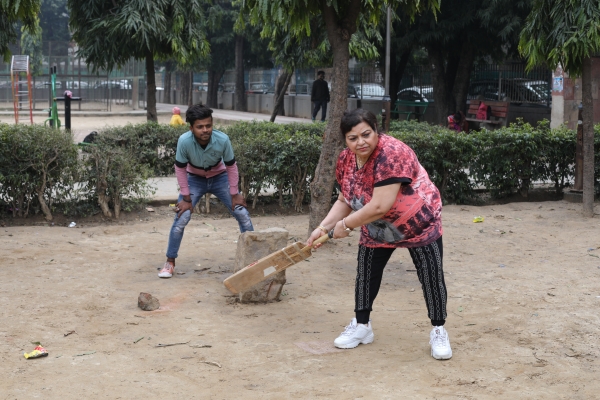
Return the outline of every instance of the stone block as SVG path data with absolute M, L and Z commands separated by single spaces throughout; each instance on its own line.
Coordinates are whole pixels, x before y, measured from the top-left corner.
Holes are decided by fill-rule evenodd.
M 271 228 L 260 231 L 243 232 L 239 237 L 234 268 L 234 273 L 254 262 L 276 251 L 280 250 L 288 245 L 288 231 L 281 228 Z M 283 287 L 286 282 L 285 270 L 239 294 L 239 298 L 242 303 L 279 301 Z

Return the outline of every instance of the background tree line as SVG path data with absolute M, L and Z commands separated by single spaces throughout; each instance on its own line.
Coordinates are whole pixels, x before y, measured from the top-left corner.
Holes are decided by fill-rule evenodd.
M 244 67 L 281 66 L 285 71 L 279 83 L 273 118 L 282 111 L 283 94 L 294 69 L 307 66 L 332 67 L 333 96 L 320 159 L 313 179 L 310 226 L 317 224 L 327 210 L 334 183 L 333 165 L 329 161 L 337 156 L 343 145 L 337 133 L 340 119 L 347 106 L 348 61 L 353 56 L 366 59 L 379 58 L 379 64 L 383 66 L 385 17 L 388 10 L 393 14 L 392 55 L 390 76 L 392 101 L 406 65 L 421 60 L 426 61 L 433 71 L 433 88 L 438 122 L 443 123 L 448 112 L 465 108 L 470 73 L 475 64 L 527 56 L 531 65 L 540 64 L 553 68 L 559 63 L 574 76 L 584 75 L 584 100 L 591 91 L 585 61 L 600 48 L 599 29 L 600 3 L 589 0 L 491 0 L 486 2 L 466 0 L 247 0 L 243 2 L 220 0 L 127 0 L 116 2 L 97 0 L 0 0 L 0 50 L 6 59 L 9 53 L 7 45 L 18 37 L 15 29 L 20 22 L 27 34 L 35 35 L 41 28 L 43 41 L 50 35 L 65 35 L 66 31 L 78 45 L 79 55 L 96 68 L 110 70 L 123 64 L 131 58 L 145 60 L 147 76 L 147 119 L 156 122 L 156 88 L 154 77 L 157 62 L 163 62 L 166 70 L 190 71 L 199 67 L 209 71 L 209 90 L 208 105 L 215 106 L 219 80 L 225 70 L 234 66 L 236 71 L 235 110 L 245 111 Z M 585 185 L 588 200 L 593 179 L 589 166 L 593 164 L 593 152 L 587 152 Z M 587 151 L 593 138 L 591 112 L 584 115 Z M 189 88 L 192 75 L 188 72 Z M 65 13 L 69 22 L 67 30 Z

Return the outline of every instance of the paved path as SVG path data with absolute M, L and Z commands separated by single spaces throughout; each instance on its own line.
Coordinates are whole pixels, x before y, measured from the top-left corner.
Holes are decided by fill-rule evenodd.
M 270 121 L 270 114 L 253 113 L 230 110 L 214 109 L 213 116 L 215 120 L 220 123 L 238 121 L 250 121 L 254 120 L 263 121 Z M 100 117 L 131 116 L 142 117 L 146 115 L 146 110 L 121 110 L 114 111 L 100 111 L 72 110 L 72 117 Z M 172 108 L 176 106 L 180 108 L 183 117 L 188 106 L 161 103 L 157 103 L 157 115 L 171 115 Z M 275 123 L 289 123 L 294 122 L 311 123 L 311 119 L 281 116 L 277 116 Z M 47 117 L 48 111 L 33 111 L 34 116 Z M 15 115 L 13 111 L 0 111 L 0 116 L 6 117 Z M 64 108 L 59 106 L 58 115 L 64 122 Z M 23 117 L 24 114 L 20 117 L 25 121 L 29 118 Z

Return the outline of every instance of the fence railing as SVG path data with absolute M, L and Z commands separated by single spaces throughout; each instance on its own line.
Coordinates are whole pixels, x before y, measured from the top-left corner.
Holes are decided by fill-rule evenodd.
M 467 99 L 480 99 L 494 101 L 509 101 L 515 103 L 531 103 L 549 106 L 551 101 L 551 84 L 552 72 L 548 69 L 542 67 L 527 71 L 524 64 L 520 63 L 493 65 L 480 65 L 475 67 L 471 74 Z M 407 67 L 397 90 L 401 98 L 425 101 L 433 101 L 433 87 L 430 67 L 426 66 Z

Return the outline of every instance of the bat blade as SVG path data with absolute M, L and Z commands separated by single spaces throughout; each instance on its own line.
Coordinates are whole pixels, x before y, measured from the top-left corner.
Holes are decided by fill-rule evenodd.
M 240 293 L 275 274 L 282 271 L 299 262 L 311 256 L 311 248 L 300 242 L 296 242 L 253 263 L 238 271 L 223 281 L 225 287 L 234 294 Z

